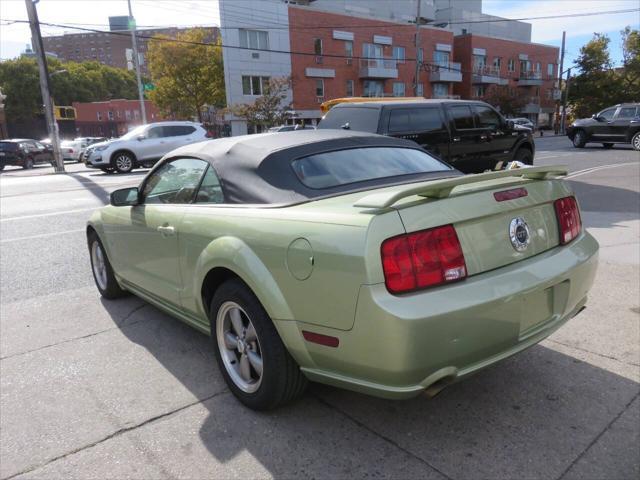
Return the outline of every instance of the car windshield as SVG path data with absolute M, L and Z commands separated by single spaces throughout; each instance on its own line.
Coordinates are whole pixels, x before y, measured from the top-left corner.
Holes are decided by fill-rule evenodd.
M 144 133 L 145 128 L 145 124 L 135 128 L 127 133 L 121 137 L 119 138 L 122 140 L 131 140 L 136 138 L 140 135 Z
M 13 142 L 0 142 L 0 151 L 12 151 L 17 150 L 17 144 Z
M 321 189 L 384 178 L 452 170 L 449 166 L 420 150 L 409 148 L 372 147 L 343 150 L 318 154 L 292 161 L 293 168 L 297 176 L 305 186 L 315 189 Z

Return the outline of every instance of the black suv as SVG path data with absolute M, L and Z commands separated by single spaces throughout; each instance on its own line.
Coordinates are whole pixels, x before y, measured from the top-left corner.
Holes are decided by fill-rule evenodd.
M 508 121 L 490 105 L 479 101 L 449 100 L 390 101 L 377 101 L 357 103 L 344 103 L 334 106 L 320 122 L 318 129 L 341 128 L 375 133 L 412 140 L 462 172 L 475 173 L 502 166 L 509 161 L 518 160 L 526 164 L 533 164 L 535 148 L 531 130 Z
M 630 143 L 635 150 L 640 151 L 640 103 L 627 103 L 610 107 L 594 115 L 590 118 L 575 120 L 567 129 L 567 134 L 576 148 L 583 148 L 587 142 L 601 143 L 606 148 L 611 148 L 616 143 Z
M 4 169 L 6 165 L 13 165 L 20 166 L 25 169 L 31 169 L 36 163 L 48 163 L 53 165 L 54 160 L 52 147 L 37 141 L 28 139 L 8 139 L 0 141 L 0 171 Z

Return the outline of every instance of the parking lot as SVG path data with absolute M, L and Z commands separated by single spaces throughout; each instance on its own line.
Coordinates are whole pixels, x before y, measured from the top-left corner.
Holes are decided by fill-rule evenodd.
M 640 154 L 626 145 L 607 150 L 595 144 L 575 150 L 565 136 L 536 138 L 536 165 L 568 164 L 571 182 L 583 211 L 583 223 L 601 244 L 599 272 L 586 309 L 543 343 L 450 387 L 434 398 L 419 397 L 408 401 L 389 401 L 313 384 L 301 401 L 270 413 L 256 413 L 245 408 L 230 394 L 218 370 L 208 338 L 133 296 L 117 301 L 101 301 L 90 271 L 84 228 L 91 211 L 107 202 L 110 190 L 137 184 L 146 172 L 142 170 L 126 175 L 108 175 L 77 164 L 67 164 L 69 175 L 54 175 L 50 166 L 29 170 L 7 167 L 0 176 L 0 478 L 299 478 L 466 478 L 631 479 L 640 476 Z

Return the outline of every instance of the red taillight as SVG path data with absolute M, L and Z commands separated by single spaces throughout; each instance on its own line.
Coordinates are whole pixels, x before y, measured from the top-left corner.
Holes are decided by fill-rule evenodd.
M 582 229 L 580 214 L 576 199 L 572 195 L 555 201 L 554 205 L 558 222 L 560 240 L 560 244 L 564 245 L 570 242 L 578 236 Z
M 463 253 L 455 230 L 452 225 L 444 226 L 391 238 L 384 241 L 381 248 L 382 263 L 387 289 L 392 293 L 401 293 L 459 280 L 466 277 L 466 267 Z

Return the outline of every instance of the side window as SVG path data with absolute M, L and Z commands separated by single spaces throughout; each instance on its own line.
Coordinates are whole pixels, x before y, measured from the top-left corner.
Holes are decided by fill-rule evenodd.
M 218 177 L 214 169 L 210 165 L 206 172 L 196 196 L 195 203 L 200 203 L 215 204 L 224 203 L 224 198 Z
M 500 127 L 502 122 L 500 117 L 495 111 L 488 107 L 484 106 L 477 106 L 475 107 L 478 117 L 478 128 L 487 128 L 493 131 L 497 131 Z
M 202 160 L 190 158 L 184 158 L 170 161 L 164 164 L 149 177 L 144 185 L 142 194 L 144 199 L 144 204 L 182 204 L 191 203 L 194 197 L 203 174 L 209 163 Z
M 428 131 L 439 130 L 443 128 L 442 121 L 440 114 L 439 109 L 435 108 L 415 108 L 411 109 L 395 109 L 390 112 L 388 129 L 390 133 L 396 133 L 414 131 Z
M 635 117 L 636 115 L 636 108 L 634 107 L 622 107 L 618 112 L 616 119 L 631 119 Z
M 176 125 L 178 126 L 164 126 L 164 136 L 170 137 L 179 136 L 185 136 L 190 134 L 194 132 L 196 128 L 189 126 L 182 126 Z
M 454 105 L 448 107 L 448 111 L 450 116 L 454 123 L 456 130 L 467 129 L 471 129 L 475 128 L 474 121 L 474 116 L 470 106 L 468 105 Z
M 160 138 L 167 135 L 162 131 L 167 127 L 153 127 L 148 130 L 146 137 L 150 139 L 153 138 Z
M 615 108 L 613 109 L 604 110 L 597 115 L 601 117 L 608 121 L 612 120 L 613 117 L 616 110 Z

